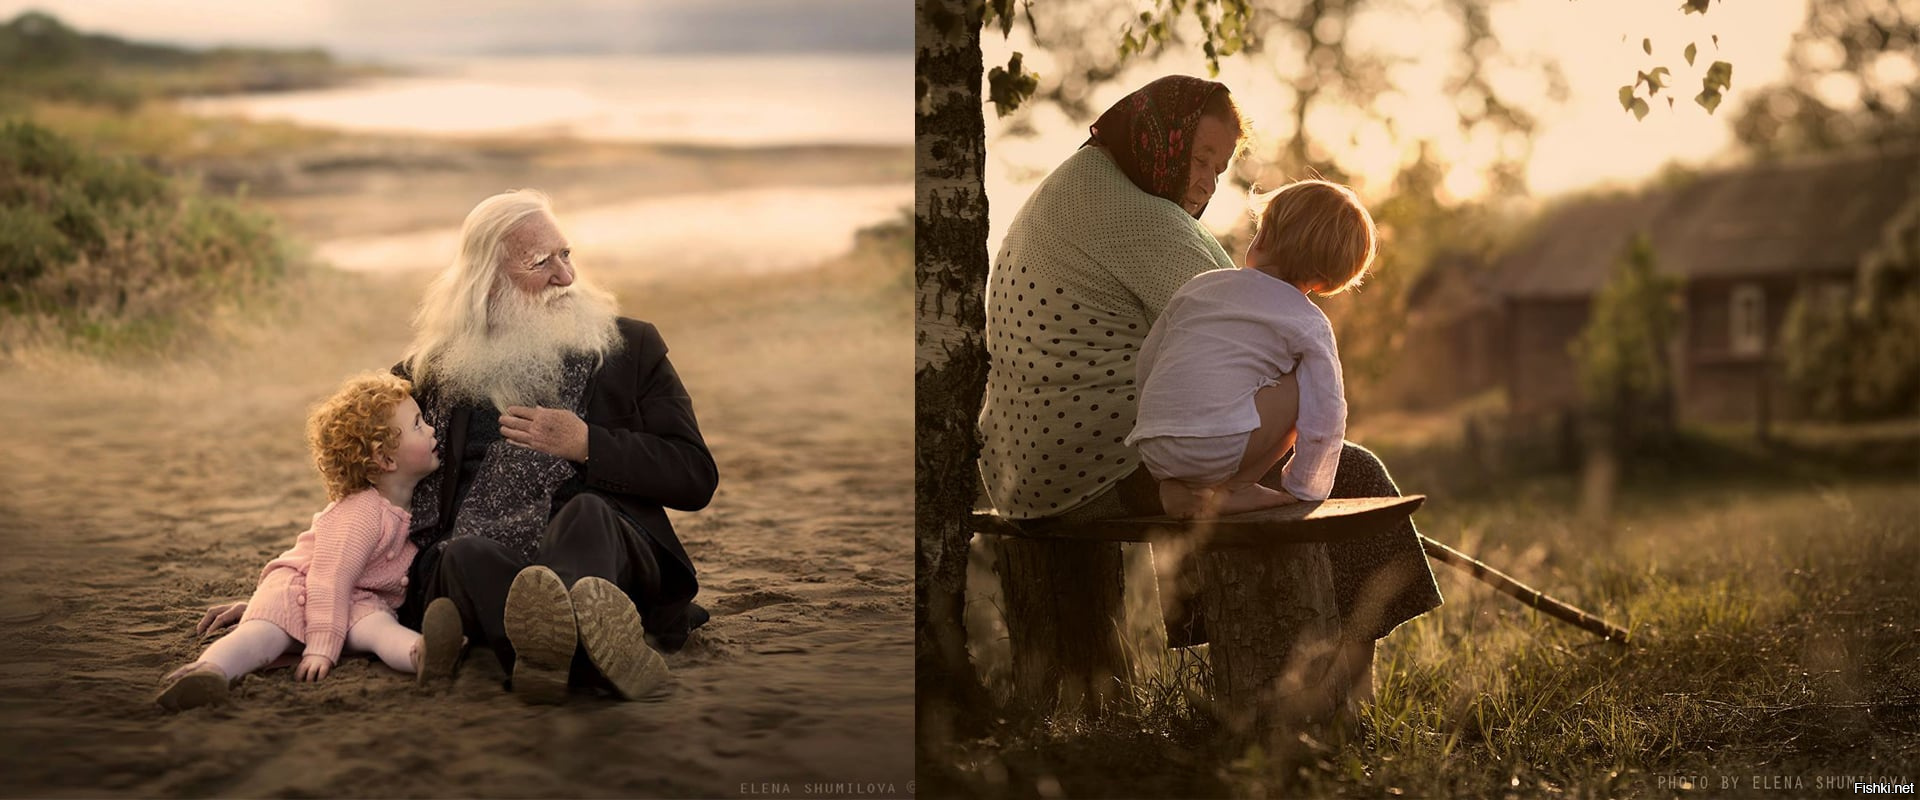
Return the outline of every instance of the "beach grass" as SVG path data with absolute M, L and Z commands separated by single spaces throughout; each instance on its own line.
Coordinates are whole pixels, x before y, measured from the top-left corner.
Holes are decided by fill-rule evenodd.
M 341 141 L 346 135 L 338 132 L 284 122 L 244 120 L 239 118 L 194 116 L 167 104 L 153 103 L 126 110 L 90 104 L 40 99 L 24 107 L 23 116 L 102 155 L 126 156 L 164 167 L 186 167 L 210 161 L 274 158 L 318 148 Z
M 236 199 L 213 196 L 129 157 L 108 156 L 33 122 L 15 119 L 0 123 L 0 290 L 0 359 L 38 348 L 68 348 L 105 357 L 144 356 L 164 352 L 224 314 L 275 303 L 271 290 L 301 269 L 302 258 L 271 218 Z

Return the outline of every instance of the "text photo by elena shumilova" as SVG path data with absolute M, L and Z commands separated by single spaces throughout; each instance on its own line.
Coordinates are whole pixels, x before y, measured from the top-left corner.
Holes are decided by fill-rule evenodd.
M 887 0 L 454 3 L 35 2 L 0 2 L 0 420 L 14 434 L 0 465 L 0 636 L 0 773 L 8 796 L 897 797 L 912 794 L 910 393 L 911 9 Z
M 1912 665 L 1920 544 L 1920 278 L 1920 8 L 1908 2 L 1351 3 L 916 2 L 917 791 L 930 797 L 1529 796 L 1737 796 L 1909 791 L 1920 768 L 1920 675 Z

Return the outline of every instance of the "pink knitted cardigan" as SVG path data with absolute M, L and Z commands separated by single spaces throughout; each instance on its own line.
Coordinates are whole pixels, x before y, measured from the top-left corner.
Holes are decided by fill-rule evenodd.
M 388 502 L 376 489 L 369 488 L 332 503 L 314 516 L 312 526 L 297 537 L 294 547 L 267 564 L 242 620 L 261 619 L 272 622 L 305 645 L 305 655 L 319 655 L 337 663 L 349 629 L 370 613 L 391 613 L 404 602 L 408 569 L 418 549 L 408 539 L 411 513 Z

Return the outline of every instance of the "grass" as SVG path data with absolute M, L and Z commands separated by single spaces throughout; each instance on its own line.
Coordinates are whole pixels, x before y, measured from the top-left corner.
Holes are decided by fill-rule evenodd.
M 301 260 L 271 219 L 238 197 L 219 197 L 174 174 L 211 159 L 270 159 L 289 150 L 324 143 L 335 135 L 288 126 L 193 119 L 154 101 L 187 95 L 325 86 L 367 73 L 364 68 L 336 63 L 324 51 L 274 51 L 232 48 L 190 50 L 78 32 L 48 14 L 29 11 L 0 26 L 0 161 L 0 362 L 58 350 L 116 359 L 160 354 L 216 329 L 222 320 L 271 312 L 287 300 L 278 290 L 300 270 Z
M 1728 433 L 1690 431 L 1660 462 L 1636 464 L 1623 481 L 1607 528 L 1575 519 L 1579 481 L 1565 475 L 1511 476 L 1456 494 L 1437 494 L 1417 519 L 1424 533 L 1473 553 L 1555 596 L 1632 628 L 1634 648 L 1618 648 L 1528 610 L 1443 566 L 1435 566 L 1447 604 L 1383 639 L 1376 660 L 1378 701 L 1363 714 L 1364 735 L 1344 746 L 1309 742 L 1307 762 L 1282 764 L 1220 738 L 1204 711 L 1205 653 L 1168 654 L 1135 629 L 1136 661 L 1145 665 L 1131 705 L 1101 720 L 1075 720 L 1007 714 L 990 737 L 957 748 L 954 775 L 925 787 L 934 795 L 1120 797 L 1163 796 L 1666 796 L 1695 790 L 1721 796 L 1784 790 L 1787 796 L 1853 789 L 1843 775 L 1920 779 L 1920 541 L 1920 473 L 1911 425 L 1891 425 L 1858 436 L 1829 429 L 1783 432 L 1787 444 L 1764 448 Z M 976 631 L 976 656 L 1004 699 L 1006 663 L 989 627 Z M 1437 447 L 1401 453 L 1402 461 L 1448 457 Z M 1424 487 L 1398 474 L 1409 492 Z
M 127 111 L 83 103 L 43 100 L 26 105 L 25 115 L 52 132 L 75 141 L 102 155 L 127 156 L 149 163 L 184 169 L 212 161 L 268 159 L 311 150 L 345 139 L 344 133 L 280 122 L 193 116 L 163 104 L 146 104 Z
M 300 259 L 270 218 L 236 200 L 212 196 L 130 158 L 107 156 L 30 121 L 0 121 L 0 359 L 38 347 L 64 347 L 106 356 L 140 356 L 163 352 L 209 326 L 217 316 L 277 302 L 271 290 L 299 270 Z

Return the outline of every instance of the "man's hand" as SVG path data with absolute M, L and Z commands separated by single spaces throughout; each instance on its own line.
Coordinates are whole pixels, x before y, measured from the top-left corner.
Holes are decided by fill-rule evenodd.
M 510 406 L 500 419 L 501 435 L 511 443 L 576 462 L 584 462 L 588 456 L 588 428 L 585 422 L 570 410 L 539 407 Z
M 332 662 L 322 655 L 304 655 L 298 665 L 296 671 L 296 680 L 300 682 L 317 682 L 325 678 L 331 670 Z
M 196 635 L 203 635 L 236 624 L 245 613 L 247 606 L 246 601 L 241 601 L 212 607 L 208 609 L 203 617 L 196 626 Z

